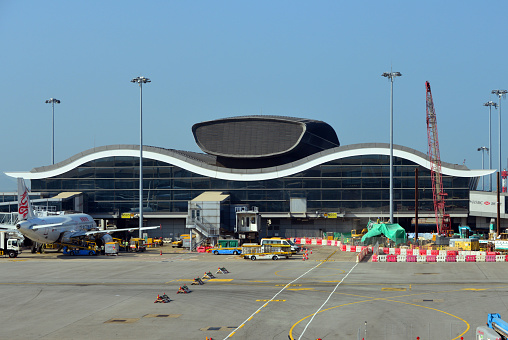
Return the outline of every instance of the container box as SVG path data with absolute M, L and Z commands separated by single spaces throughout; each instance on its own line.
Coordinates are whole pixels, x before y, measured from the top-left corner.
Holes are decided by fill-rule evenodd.
M 105 248 L 104 248 L 106 256 L 107 255 L 118 255 L 119 245 L 117 242 L 109 242 L 105 244 Z

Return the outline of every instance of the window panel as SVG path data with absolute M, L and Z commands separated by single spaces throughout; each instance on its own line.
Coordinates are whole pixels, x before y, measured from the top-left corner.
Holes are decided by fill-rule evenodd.
M 115 178 L 138 178 L 139 180 L 139 171 L 137 168 L 136 170 L 133 168 L 117 168 L 119 167 L 115 168 Z
M 361 191 L 363 200 L 381 200 L 382 198 L 382 190 L 368 190 L 364 189 L 362 190 Z
M 303 182 L 303 187 L 306 188 L 313 188 L 311 189 L 317 188 L 321 188 L 321 180 L 319 179 L 304 179 Z
M 96 178 L 114 178 L 115 176 L 115 169 L 113 168 L 96 168 Z
M 95 166 L 98 167 L 113 167 L 115 166 L 115 162 L 114 157 L 106 157 L 104 158 L 96 159 L 95 162 Z
M 114 180 L 115 189 L 134 189 L 138 188 L 139 190 L 139 183 L 135 180 Z
M 322 199 L 325 200 L 340 200 L 341 198 L 341 191 L 337 190 L 323 190 L 322 193 Z
M 342 199 L 345 200 L 360 200 L 361 198 L 361 190 L 343 190 L 342 193 Z
M 382 180 L 379 178 L 362 178 L 362 188 L 382 188 Z
M 133 166 L 139 167 L 139 158 L 136 158 L 128 156 L 115 156 L 115 167 L 135 167 Z
M 93 178 L 95 175 L 95 169 L 93 168 L 86 168 L 80 167 L 76 170 L 78 170 L 78 177 L 81 178 Z
M 323 179 L 322 180 L 322 187 L 325 188 L 341 188 L 342 186 L 342 180 L 340 179 L 333 179 L 325 178 Z
M 345 188 L 360 188 L 361 186 L 361 178 L 347 178 L 342 180 L 342 187 Z

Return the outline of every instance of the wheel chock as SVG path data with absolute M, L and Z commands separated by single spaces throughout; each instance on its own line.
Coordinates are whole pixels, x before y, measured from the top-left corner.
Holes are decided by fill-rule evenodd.
M 200 279 L 202 278 L 197 277 L 199 278 L 195 278 L 193 282 L 192 281 L 191 285 L 202 285 L 205 283 Z
M 219 269 L 218 267 L 217 274 L 227 274 L 230 272 L 224 267 L 220 267 Z
M 158 295 L 156 301 L 155 299 L 154 303 L 169 303 L 171 301 L 169 297 L 170 296 L 168 296 L 164 293 L 162 296 Z
M 181 286 L 178 291 L 177 294 L 184 293 L 182 294 L 187 294 L 191 292 L 186 285 L 182 286 Z
M 205 272 L 205 273 L 202 279 L 212 279 L 216 277 L 210 272 Z

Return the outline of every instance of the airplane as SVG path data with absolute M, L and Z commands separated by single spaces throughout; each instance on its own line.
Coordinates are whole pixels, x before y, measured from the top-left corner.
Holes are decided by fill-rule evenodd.
M 37 217 L 34 213 L 25 183 L 23 178 L 18 178 L 18 212 L 20 222 L 16 224 L 16 229 L 26 237 L 39 244 L 48 244 L 53 243 L 63 245 L 77 244 L 84 238 L 89 238 L 93 236 L 97 242 L 103 244 L 114 241 L 109 232 L 126 231 L 140 230 L 136 228 L 104 230 L 99 230 L 94 220 L 90 215 L 82 213 L 65 214 L 63 215 Z M 155 229 L 160 227 L 143 227 L 141 230 Z

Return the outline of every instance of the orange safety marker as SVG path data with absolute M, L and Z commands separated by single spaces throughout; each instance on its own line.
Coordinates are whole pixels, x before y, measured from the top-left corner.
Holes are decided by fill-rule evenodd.
M 160 255 L 162 255 L 162 250 L 160 250 Z

